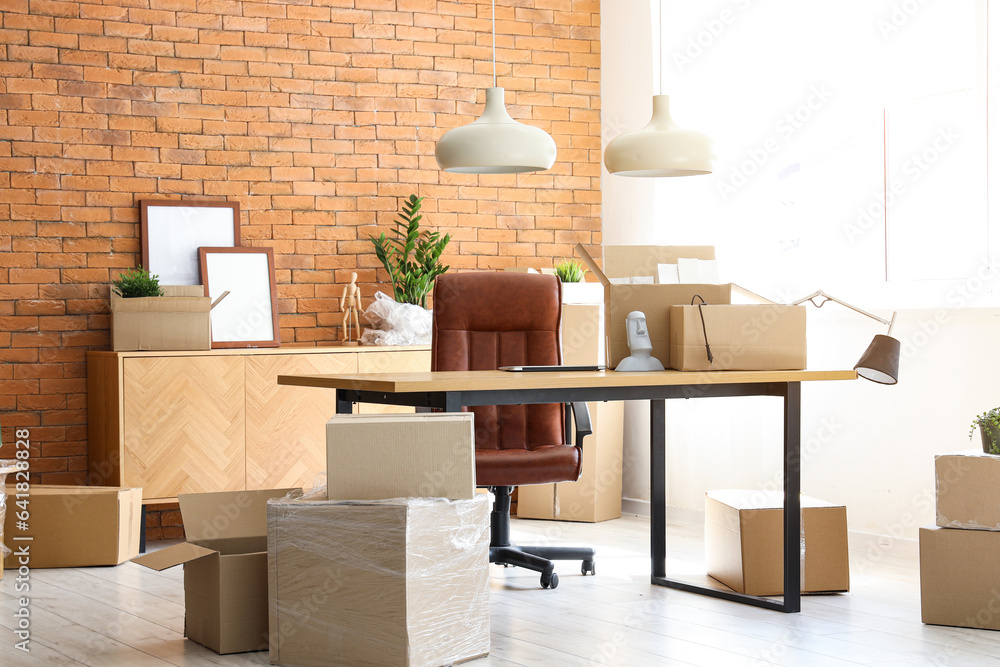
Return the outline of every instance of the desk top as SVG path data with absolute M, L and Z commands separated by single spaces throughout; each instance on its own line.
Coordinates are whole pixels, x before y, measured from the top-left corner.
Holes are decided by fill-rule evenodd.
M 823 380 L 852 380 L 858 378 L 854 370 L 812 371 L 808 370 L 786 371 L 695 371 L 685 372 L 669 370 L 657 372 L 576 371 L 528 372 L 491 371 L 427 372 L 318 375 L 278 375 L 277 384 L 286 385 L 394 393 L 464 391 L 607 387 L 675 386 L 696 385 L 818 381 Z

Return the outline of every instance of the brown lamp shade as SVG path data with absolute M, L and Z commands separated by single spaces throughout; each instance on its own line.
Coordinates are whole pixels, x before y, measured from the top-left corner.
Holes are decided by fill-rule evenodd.
M 897 384 L 898 370 L 901 345 L 898 340 L 889 336 L 880 334 L 875 337 L 854 368 L 860 376 L 871 381 L 884 384 Z

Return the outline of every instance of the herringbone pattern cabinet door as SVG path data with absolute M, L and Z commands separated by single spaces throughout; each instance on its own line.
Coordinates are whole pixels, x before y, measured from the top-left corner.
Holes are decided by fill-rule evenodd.
M 247 451 L 246 484 L 248 489 L 296 487 L 313 487 L 315 474 L 326 470 L 326 422 L 335 412 L 335 391 L 276 385 L 277 375 L 291 375 L 355 373 L 357 369 L 357 354 L 291 354 L 250 356 L 246 357 Z
M 165 357 L 129 358 L 124 361 L 124 431 L 126 438 L 122 485 L 143 487 L 143 498 L 165 498 L 188 492 L 243 490 L 245 482 L 245 460 L 244 439 L 245 419 L 243 358 L 235 356 Z

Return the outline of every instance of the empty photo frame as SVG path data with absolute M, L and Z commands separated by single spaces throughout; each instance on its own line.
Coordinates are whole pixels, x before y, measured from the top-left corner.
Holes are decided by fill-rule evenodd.
M 205 294 L 215 300 L 228 290 L 228 295 L 211 310 L 212 348 L 278 347 L 280 343 L 278 321 L 273 248 L 253 248 L 203 247 L 198 249 L 202 279 L 204 283 Z
M 238 247 L 240 243 L 240 211 L 238 202 L 221 201 L 167 200 L 141 200 L 140 205 L 140 215 L 142 243 L 142 266 L 152 274 L 157 275 L 162 285 L 202 285 L 199 268 L 199 247 Z

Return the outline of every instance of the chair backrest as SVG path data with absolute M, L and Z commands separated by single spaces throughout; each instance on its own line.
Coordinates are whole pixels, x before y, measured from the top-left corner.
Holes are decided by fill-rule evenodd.
M 555 365 L 561 363 L 560 327 L 561 315 L 561 283 L 557 277 L 549 275 L 475 272 L 447 274 L 437 277 L 434 290 L 431 369 L 439 371 L 492 370 L 509 365 Z M 474 407 L 477 449 L 533 449 L 537 447 L 565 444 L 565 417 L 561 404 L 536 405 Z

